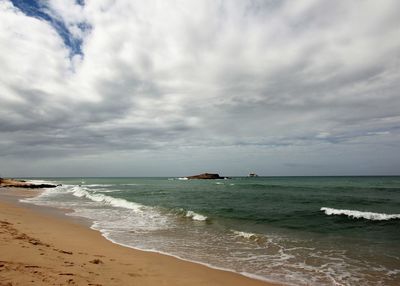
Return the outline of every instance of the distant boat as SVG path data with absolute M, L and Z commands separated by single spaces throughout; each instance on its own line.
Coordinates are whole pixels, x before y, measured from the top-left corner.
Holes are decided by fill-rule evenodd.
M 255 173 L 251 173 L 247 176 L 250 177 L 257 177 L 259 176 Z

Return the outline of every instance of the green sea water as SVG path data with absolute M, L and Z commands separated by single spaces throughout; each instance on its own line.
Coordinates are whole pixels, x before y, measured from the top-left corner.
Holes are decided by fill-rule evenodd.
M 227 269 L 260 279 L 284 282 L 295 285 L 400 285 L 400 177 L 258 177 L 254 178 L 237 177 L 226 180 L 185 180 L 181 178 L 42 178 L 42 180 L 64 184 L 56 189 L 50 189 L 41 196 L 27 201 L 37 204 L 71 208 L 75 210 L 74 215 L 86 217 L 93 221 L 93 228 L 99 230 L 111 241 L 131 247 L 165 253 L 218 268 Z

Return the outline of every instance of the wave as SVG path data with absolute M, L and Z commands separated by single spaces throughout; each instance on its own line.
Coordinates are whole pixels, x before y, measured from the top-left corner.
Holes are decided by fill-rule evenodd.
M 204 221 L 208 220 L 208 217 L 194 212 L 192 211 L 187 211 L 185 216 L 191 218 L 192 220 L 199 221 Z
M 378 221 L 396 219 L 400 219 L 400 214 L 388 214 L 382 213 L 366 212 L 354 210 L 347 210 L 322 207 L 320 210 L 325 212 L 326 215 L 345 215 L 352 218 L 361 219 L 359 218 L 370 220 L 374 220 Z
M 76 186 L 71 189 L 73 195 L 77 197 L 84 197 L 88 199 L 93 201 L 102 203 L 116 207 L 119 207 L 133 210 L 138 212 L 142 210 L 143 206 L 139 204 L 132 202 L 130 202 L 124 199 L 116 198 L 102 194 L 92 194 L 83 188 L 78 186 Z
M 188 178 L 186 177 L 180 177 L 176 179 L 180 180 L 188 180 Z

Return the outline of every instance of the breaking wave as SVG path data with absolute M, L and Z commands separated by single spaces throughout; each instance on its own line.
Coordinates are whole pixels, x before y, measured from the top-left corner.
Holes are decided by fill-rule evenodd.
M 124 199 L 111 197 L 101 193 L 92 193 L 83 187 L 79 186 L 74 186 L 70 191 L 75 197 L 86 198 L 92 201 L 109 205 L 116 207 L 124 208 L 133 210 L 137 212 L 141 212 L 149 209 L 148 208 L 140 204 L 128 201 Z M 190 210 L 183 213 L 184 217 L 190 218 L 195 221 L 207 221 L 208 217 Z
M 83 188 L 79 187 L 80 186 L 76 186 L 72 188 L 72 194 L 77 197 L 83 197 L 96 202 L 102 203 L 116 207 L 119 207 L 129 209 L 136 211 L 142 211 L 143 206 L 139 204 L 132 202 L 130 202 L 124 199 L 116 198 L 102 194 L 96 193 L 97 194 L 92 194 Z
M 379 221 L 395 219 L 400 219 L 400 214 L 388 214 L 382 213 L 366 212 L 354 210 L 347 210 L 322 207 L 320 210 L 325 212 L 326 215 L 345 215 L 351 218 L 359 219 L 363 219 Z

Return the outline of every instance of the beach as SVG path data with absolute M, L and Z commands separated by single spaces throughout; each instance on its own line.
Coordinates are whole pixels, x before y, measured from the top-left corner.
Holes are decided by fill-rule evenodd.
M 19 199 L 34 196 L 40 194 L 42 190 L 29 190 L 14 188 L 0 188 L 0 285 L 171 285 L 270 285 L 274 284 L 249 278 L 232 272 L 213 269 L 205 266 L 156 253 L 137 250 L 115 244 L 106 239 L 97 231 L 90 229 L 88 222 L 66 216 L 59 210 L 20 203 Z

